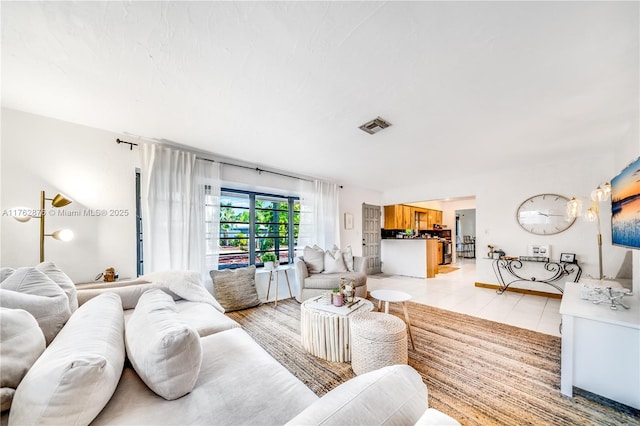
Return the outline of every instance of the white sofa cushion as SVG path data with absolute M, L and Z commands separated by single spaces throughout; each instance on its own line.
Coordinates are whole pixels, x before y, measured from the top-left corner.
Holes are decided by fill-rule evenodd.
M 380 425 L 387 424 L 392 417 L 394 424 L 410 425 L 418 421 L 428 407 L 427 400 L 428 395 L 426 386 L 423 382 L 419 373 L 411 367 L 406 365 L 394 365 L 366 373 L 350 380 L 333 389 L 286 424 L 288 425 L 343 425 L 347 424 Z M 403 389 L 402 393 L 396 390 Z
M 272 357 L 240 327 L 201 338 L 204 356 L 199 378 L 192 392 L 177 400 L 167 401 L 151 391 L 130 368 L 126 368 L 117 390 L 108 404 L 91 426 L 112 425 L 126 426 L 159 425 L 214 425 L 218 426 L 259 425 L 282 425 L 319 398 L 313 392 Z
M 0 284 L 0 306 L 15 309 L 24 309 L 34 316 L 44 334 L 48 346 L 70 317 L 69 299 L 61 287 L 43 273 L 32 267 L 23 267 L 18 269 Z
M 35 267 L 46 275 L 63 289 L 69 300 L 69 305 L 71 313 L 75 312 L 78 308 L 77 291 L 74 283 L 53 261 L 45 261 Z
M 11 275 L 15 272 L 15 269 L 8 267 L 3 267 L 5 268 L 0 268 L 0 283 L 2 282 Z
M 145 384 L 158 395 L 168 400 L 177 399 L 191 392 L 198 378 L 202 361 L 202 349 L 198 332 L 181 319 L 173 299 L 162 290 L 155 289 L 148 291 L 141 296 L 137 306 L 126 325 L 125 338 L 127 353 L 133 367 Z
M 309 274 L 313 274 L 320 273 L 324 270 L 324 257 L 325 255 L 324 250 L 317 246 L 310 247 L 306 245 L 303 250 L 303 258 L 308 270 Z
M 2 411 L 10 407 L 13 394 L 11 389 L 15 390 L 27 372 L 45 349 L 46 345 L 43 333 L 34 317 L 26 311 L 19 309 L 0 308 L 0 359 L 2 364 L 0 370 L 0 386 L 3 390 L 0 395 Z
M 111 293 L 96 297 L 78 309 L 60 332 L 56 338 L 29 370 L 16 390 L 9 417 L 9 425 L 64 424 L 84 425 L 89 424 L 108 402 L 117 386 L 123 369 L 125 354 L 123 334 L 124 322 L 122 307 L 119 297 L 115 294 Z

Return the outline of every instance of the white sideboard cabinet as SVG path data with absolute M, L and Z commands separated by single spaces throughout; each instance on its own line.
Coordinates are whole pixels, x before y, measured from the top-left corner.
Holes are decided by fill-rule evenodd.
M 620 306 L 617 311 L 610 309 L 610 304 L 606 303 L 597 304 L 580 298 L 580 283 L 566 283 L 560 309 L 562 317 L 561 372 L 561 394 L 572 397 L 574 386 L 635 408 L 640 409 L 640 297 L 636 294 L 624 298 L 623 302 L 631 308 L 627 310 Z

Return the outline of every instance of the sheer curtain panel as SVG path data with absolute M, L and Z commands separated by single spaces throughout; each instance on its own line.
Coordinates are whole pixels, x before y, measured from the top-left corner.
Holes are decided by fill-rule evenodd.
M 210 269 L 217 269 L 220 183 L 220 164 L 196 159 L 196 154 L 156 144 L 143 144 L 141 148 L 142 161 L 142 201 L 145 272 L 169 270 L 198 270 L 206 281 Z
M 313 182 L 302 182 L 300 191 L 301 195 L 300 200 L 301 208 L 298 247 L 302 248 L 306 245 L 312 245 L 316 244 L 323 249 L 330 249 L 334 244 L 339 245 L 339 217 L 338 194 L 339 189 L 337 185 L 317 180 Z

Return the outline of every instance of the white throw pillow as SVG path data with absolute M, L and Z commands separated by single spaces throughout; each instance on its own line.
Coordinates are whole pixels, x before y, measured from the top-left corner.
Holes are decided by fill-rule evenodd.
M 63 289 L 69 300 L 69 304 L 71 313 L 75 312 L 78 308 L 77 291 L 74 283 L 53 261 L 47 261 L 39 264 L 36 268 L 37 269 L 46 275 Z
M 303 250 L 303 255 L 304 261 L 307 267 L 309 274 L 314 274 L 321 273 L 324 269 L 324 250 L 316 246 L 313 247 L 305 246 Z
M 0 284 L 0 306 L 15 309 L 24 309 L 34 316 L 43 332 L 48 346 L 70 317 L 69 299 L 61 287 L 43 273 L 32 267 L 23 267 L 18 269 Z
M 45 349 L 46 345 L 43 333 L 34 317 L 25 310 L 18 309 L 0 308 L 0 359 L 2 364 L 0 370 L 0 387 L 4 389 L 2 393 L 2 410 L 10 408 L 13 393 L 9 389 L 15 389 L 32 366 Z
M 343 259 L 341 251 L 331 251 L 327 250 L 324 255 L 324 273 L 335 273 L 346 272 L 348 271 Z
M 170 270 L 164 271 L 152 272 L 144 275 L 140 278 L 150 282 L 159 283 L 166 285 L 168 289 L 179 296 L 183 299 L 195 302 L 200 302 L 209 304 L 222 313 L 225 313 L 225 309 L 221 305 L 209 291 L 205 287 L 200 273 L 195 271 Z
M 194 328 L 181 319 L 172 298 L 161 290 L 154 289 L 144 293 L 140 298 L 137 306 L 126 325 L 125 337 L 127 353 L 133 367 L 145 384 L 158 395 L 168 400 L 177 399 L 191 392 L 198 378 L 203 356 L 199 334 Z
M 65 424 L 74 425 L 87 425 L 100 413 L 115 391 L 122 373 L 125 355 L 123 334 L 124 326 L 124 317 L 120 299 L 116 294 L 107 293 L 89 301 L 77 310 L 51 344 L 29 370 L 16 390 L 9 418 L 9 425 Z

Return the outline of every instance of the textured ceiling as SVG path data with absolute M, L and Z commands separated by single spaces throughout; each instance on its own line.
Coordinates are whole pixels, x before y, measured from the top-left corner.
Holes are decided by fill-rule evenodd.
M 536 162 L 623 143 L 638 125 L 639 31 L 639 2 L 577 2 L 2 2 L 2 106 L 100 128 L 171 141 L 259 165 L 383 191 L 460 174 Z M 379 115 L 394 125 L 372 136 L 357 127 Z

